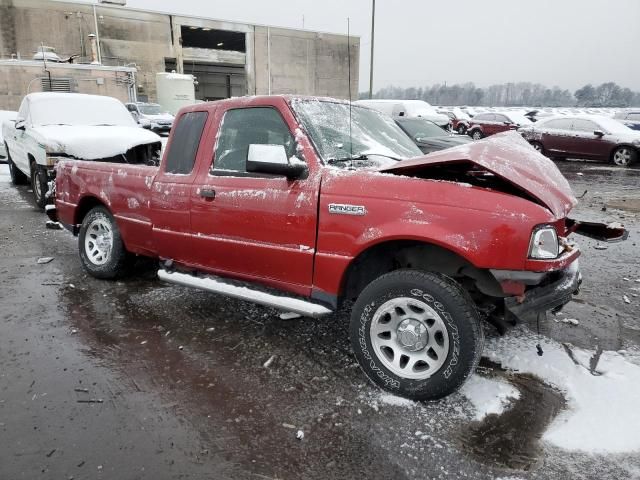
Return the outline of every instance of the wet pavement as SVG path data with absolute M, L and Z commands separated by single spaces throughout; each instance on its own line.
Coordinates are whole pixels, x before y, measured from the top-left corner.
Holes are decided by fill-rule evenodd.
M 137 275 L 119 282 L 100 281 L 87 276 L 80 266 L 75 239 L 68 232 L 44 229 L 45 216 L 33 207 L 27 187 L 11 187 L 6 165 L 0 165 L 0 443 L 0 479 L 172 479 L 423 478 L 522 479 L 563 478 L 606 479 L 640 477 L 640 454 L 600 455 L 564 451 L 539 440 L 546 426 L 566 405 L 562 393 L 532 376 L 503 371 L 499 366 L 485 361 L 479 375 L 502 378 L 517 386 L 522 395 L 506 413 L 475 422 L 471 403 L 459 392 L 440 402 L 417 404 L 388 397 L 367 382 L 356 364 L 347 339 L 348 314 L 342 312 L 323 319 L 282 320 L 274 310 L 157 282 L 152 263 L 140 262 Z M 620 169 L 601 164 L 566 162 L 559 164 L 578 196 L 586 192 L 574 214 L 582 219 L 624 223 L 631 233 L 628 242 L 601 247 L 595 240 L 581 239 L 584 282 L 581 295 L 558 316 L 541 326 L 544 333 L 561 342 L 591 350 L 640 349 L 639 299 L 629 280 L 640 278 L 640 168 Z M 568 318 L 580 319 L 578 326 L 561 321 Z M 50 263 L 36 263 L 43 256 L 54 257 Z

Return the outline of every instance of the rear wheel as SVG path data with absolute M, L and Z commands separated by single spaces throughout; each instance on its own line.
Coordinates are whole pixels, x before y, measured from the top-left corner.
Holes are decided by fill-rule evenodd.
M 374 281 L 365 288 L 354 305 L 351 316 L 350 331 L 351 342 L 358 362 L 369 379 L 380 387 L 395 394 L 416 400 L 429 400 L 441 398 L 457 390 L 474 370 L 482 352 L 484 337 L 478 314 L 468 294 L 453 280 L 440 274 L 404 269 L 385 274 Z
M 46 169 L 33 162 L 31 165 L 31 184 L 34 196 L 35 203 L 40 209 L 44 209 L 47 203 L 48 181 L 47 173 Z
M 483 133 L 479 130 L 474 130 L 471 135 L 471 137 L 475 140 L 479 140 L 483 138 L 484 137 Z
M 535 150 L 544 155 L 545 154 L 545 150 L 544 147 L 541 143 L 536 141 L 534 141 L 530 142 L 531 145 Z
M 638 152 L 632 148 L 627 146 L 623 146 L 618 148 L 613 152 L 612 159 L 614 164 L 619 166 L 623 166 L 625 167 L 629 166 L 636 161 L 638 156 Z
M 131 262 L 131 255 L 126 251 L 117 225 L 114 218 L 106 208 L 101 206 L 93 208 L 84 218 L 79 233 L 79 251 L 81 260 L 84 267 L 93 277 L 104 279 L 112 279 L 125 275 Z

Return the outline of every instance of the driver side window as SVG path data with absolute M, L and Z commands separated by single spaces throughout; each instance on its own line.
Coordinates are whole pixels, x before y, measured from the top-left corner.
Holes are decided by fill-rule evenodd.
M 253 144 L 264 145 L 283 145 L 287 153 L 287 158 L 291 158 L 295 153 L 295 141 L 285 121 L 276 109 L 269 107 L 252 107 L 250 108 L 232 109 L 225 113 L 221 123 L 219 135 L 215 150 L 212 172 L 221 171 L 246 172 L 246 164 L 249 146 Z

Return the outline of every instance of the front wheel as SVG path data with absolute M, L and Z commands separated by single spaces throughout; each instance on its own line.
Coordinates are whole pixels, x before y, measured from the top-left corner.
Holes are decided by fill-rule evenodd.
M 127 273 L 131 255 L 126 251 L 117 225 L 114 218 L 105 207 L 94 207 L 84 218 L 79 233 L 79 254 L 84 267 L 93 277 L 104 279 L 112 279 L 123 276 Z
M 614 164 L 620 166 L 626 167 L 629 166 L 637 160 L 638 155 L 637 151 L 631 148 L 632 147 L 623 146 L 616 149 L 613 153 L 612 159 Z
M 441 398 L 457 390 L 475 369 L 483 349 L 484 335 L 478 314 L 468 294 L 453 280 L 443 275 L 415 270 L 402 269 L 383 275 L 367 286 L 360 295 L 352 310 L 350 329 L 351 342 L 358 362 L 369 379 L 382 388 L 395 394 L 415 400 L 431 400 Z
M 483 135 L 481 131 L 480 130 L 477 130 L 473 131 L 472 135 L 471 135 L 474 140 L 479 140 L 483 138 Z
M 13 161 L 10 154 L 9 149 L 5 142 L 5 150 L 7 154 L 7 161 L 9 168 L 10 177 L 13 185 L 18 185 L 27 184 L 28 178 L 24 173 L 19 170 Z
M 545 150 L 543 146 L 540 142 L 535 141 L 531 141 L 530 143 L 533 148 L 540 153 L 544 155 L 545 154 Z
M 47 195 L 48 189 L 48 178 L 46 169 L 34 163 L 31 165 L 31 184 L 34 196 L 35 203 L 40 209 L 44 209 L 48 199 Z

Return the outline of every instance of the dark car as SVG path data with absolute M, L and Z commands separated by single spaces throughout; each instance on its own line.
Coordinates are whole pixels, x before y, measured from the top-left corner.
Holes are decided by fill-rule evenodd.
M 502 132 L 512 130 L 516 130 L 522 126 L 530 125 L 533 122 L 520 113 L 514 112 L 505 112 L 491 113 L 482 113 L 474 116 L 467 132 L 475 141 L 491 135 Z
M 455 131 L 462 135 L 466 134 L 471 122 L 471 117 L 458 108 L 451 110 L 438 110 L 438 112 L 446 115 L 450 118 L 451 122 L 451 130 Z
M 635 111 L 622 111 L 617 113 L 613 118 L 622 123 L 633 130 L 640 131 L 640 109 Z
M 640 147 L 640 133 L 609 117 L 591 115 L 558 117 L 539 121 L 527 127 L 520 129 L 520 133 L 537 150 L 552 157 L 561 158 L 571 157 L 589 159 L 610 162 L 620 166 L 628 166 L 637 161 Z
M 425 154 L 468 143 L 472 141 L 469 137 L 451 133 L 432 122 L 423 118 L 399 118 L 395 121 L 401 129 L 409 136 L 420 149 Z

